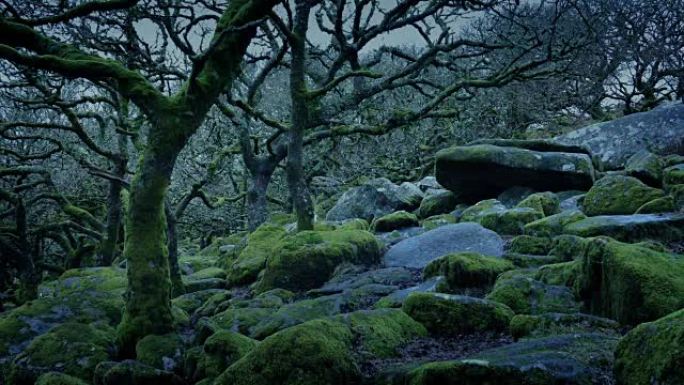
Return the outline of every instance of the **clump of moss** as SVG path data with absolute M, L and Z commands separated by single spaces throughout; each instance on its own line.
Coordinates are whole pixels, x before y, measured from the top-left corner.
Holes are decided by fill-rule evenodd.
M 550 285 L 558 285 L 562 286 L 573 287 L 579 273 L 580 265 L 579 261 L 570 261 L 561 263 L 549 264 L 541 267 L 536 274 L 535 278 L 544 283 Z
M 599 180 L 587 193 L 582 204 L 584 213 L 590 216 L 605 215 L 627 215 L 634 214 L 642 205 L 655 199 L 663 197 L 664 193 L 662 190 L 650 187 L 646 185 L 636 178 L 618 175 L 610 175 Z
M 563 286 L 548 285 L 534 279 L 534 272 L 530 276 L 520 275 L 502 276 L 498 279 L 492 291 L 485 298 L 502 303 L 510 307 L 517 314 L 539 314 L 549 312 L 569 313 L 579 311 L 579 306 L 575 301 L 572 291 L 568 288 Z
M 560 201 L 557 195 L 551 192 L 542 192 L 540 193 L 534 193 L 530 195 L 517 204 L 516 207 L 521 208 L 531 208 L 544 214 L 544 216 L 550 216 L 558 213 L 560 209 Z
M 639 207 L 635 213 L 638 214 L 642 214 L 663 213 L 676 211 L 675 203 L 672 196 L 666 196 L 664 197 L 658 198 L 648 202 Z
M 682 184 L 684 184 L 684 164 L 679 164 L 666 168 L 664 171 L 663 183 L 666 187 Z
M 596 333 L 598 332 L 615 335 L 619 326 L 617 322 L 607 319 L 580 313 L 565 314 L 561 313 L 546 313 L 539 315 L 517 315 L 512 318 L 510 325 L 510 333 L 516 339 L 527 337 L 538 337 L 567 334 L 572 333 Z
M 681 367 L 684 360 L 684 337 L 684 308 L 656 321 L 639 325 L 621 339 L 615 352 L 615 375 L 619 384 L 628 385 L 654 384 L 673 385 L 684 383 L 684 372 Z
M 535 255 L 547 255 L 553 246 L 553 242 L 551 238 L 545 237 L 540 237 L 525 235 L 519 235 L 512 239 L 509 250 L 510 252 Z
M 372 230 L 376 232 L 388 232 L 407 227 L 418 226 L 419 222 L 417 216 L 411 213 L 404 211 L 398 211 L 375 219 L 371 225 Z
M 360 218 L 356 218 L 352 219 L 349 219 L 338 225 L 336 227 L 337 230 L 369 230 L 370 226 L 368 222 L 364 219 Z
M 211 378 L 217 377 L 231 365 L 251 351 L 259 342 L 243 335 L 231 331 L 223 330 L 215 333 L 206 340 L 203 346 L 198 365 L 198 372 L 197 377 L 202 378 L 206 377 Z
M 580 273 L 574 285 L 578 295 L 592 313 L 614 319 L 624 324 L 635 324 L 654 320 L 684 307 L 684 260 L 681 256 L 660 252 L 647 247 L 618 242 L 609 238 L 604 237 L 594 239 L 590 242 L 581 261 Z
M 423 272 L 424 277 L 444 276 L 447 287 L 452 290 L 456 290 L 460 288 L 464 288 L 485 287 L 493 285 L 498 275 L 514 267 L 511 262 L 501 258 L 485 256 L 477 253 L 469 252 L 464 252 L 449 255 L 442 257 L 431 262 L 426 266 Z
M 231 285 L 241 285 L 253 282 L 257 277 L 260 271 L 265 267 L 267 259 L 275 252 L 278 245 L 278 241 L 285 236 L 286 232 L 282 226 L 266 223 L 247 236 L 247 245 L 240 254 L 228 271 L 228 280 Z
M 457 203 L 457 197 L 452 191 L 443 191 L 426 196 L 421 202 L 418 211 L 418 216 L 421 218 L 426 218 L 437 215 L 448 213 L 454 209 Z
M 551 237 L 562 234 L 564 227 L 569 224 L 586 218 L 586 215 L 577 210 L 569 210 L 571 211 L 566 211 L 537 220 L 526 224 L 523 230 L 524 234 L 539 237 Z
M 270 257 L 261 278 L 255 287 L 256 292 L 262 292 L 275 288 L 281 288 L 294 291 L 300 291 L 312 289 L 320 286 L 329 279 L 337 266 L 345 262 L 362 265 L 371 265 L 380 262 L 380 244 L 370 232 L 355 230 L 320 231 L 306 231 L 284 238 L 276 247 L 275 254 Z
M 501 234 L 513 235 L 522 234 L 525 225 L 545 217 L 543 212 L 529 207 L 516 207 L 509 210 L 497 200 L 492 199 L 479 202 L 465 210 L 462 214 L 460 220 L 462 222 L 476 222 L 489 229 Z
M 160 369 L 168 371 L 176 371 L 180 369 L 184 352 L 183 340 L 176 333 L 171 333 L 164 335 L 149 335 L 141 339 L 136 345 L 136 359 L 145 364 Z
M 352 352 L 353 334 L 345 324 L 330 320 L 315 320 L 286 329 L 267 338 L 246 355 L 232 365 L 215 380 L 214 385 L 286 385 L 315 384 L 342 385 L 360 382 L 360 373 Z
M 12 363 L 9 382 L 17 385 L 26 384 L 33 384 L 41 374 L 53 371 L 58 371 L 88 381 L 92 378 L 96 364 L 111 358 L 116 353 L 114 329 L 105 325 L 97 324 L 66 323 L 55 327 L 46 333 L 34 339 L 23 352 L 16 356 Z
M 88 385 L 88 383 L 78 378 L 67 375 L 63 373 L 57 372 L 50 372 L 42 375 L 37 379 L 36 385 Z
M 496 331 L 506 330 L 514 313 L 510 308 L 500 303 L 471 297 L 433 293 L 411 293 L 403 304 L 401 309 L 414 319 L 422 324 L 432 333 L 440 335 L 456 335 L 465 333 L 491 330 Z

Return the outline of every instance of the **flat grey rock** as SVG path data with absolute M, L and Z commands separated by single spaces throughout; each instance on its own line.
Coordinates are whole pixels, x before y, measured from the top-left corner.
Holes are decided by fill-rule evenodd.
M 504 241 L 498 234 L 475 223 L 467 222 L 442 226 L 411 238 L 406 239 L 392 246 L 384 256 L 384 263 L 388 266 L 400 266 L 412 268 L 422 268 L 435 259 L 447 254 L 467 251 L 476 252 L 486 255 L 499 257 L 503 255 Z

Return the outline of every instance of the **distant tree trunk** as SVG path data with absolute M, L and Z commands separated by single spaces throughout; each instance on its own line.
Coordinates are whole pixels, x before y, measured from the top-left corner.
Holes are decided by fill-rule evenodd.
M 304 0 L 297 0 L 291 48 L 292 61 L 290 71 L 290 90 L 292 103 L 291 110 L 291 119 L 292 123 L 289 135 L 287 158 L 287 178 L 291 199 L 297 219 L 297 231 L 313 230 L 313 222 L 314 216 L 312 200 L 307 185 L 303 168 L 303 138 L 311 117 L 311 109 L 306 82 L 306 37 L 311 7 L 310 1 Z
M 40 275 L 31 254 L 28 238 L 27 215 L 25 206 L 22 199 L 18 198 L 16 202 L 15 213 L 15 218 L 18 241 L 18 259 L 17 261 L 19 273 L 19 287 L 16 296 L 18 303 L 24 303 L 37 297 L 37 288 L 40 281 Z
M 100 247 L 100 258 L 99 265 L 103 266 L 107 266 L 111 265 L 116 256 L 117 246 L 120 240 L 120 236 L 121 222 L 123 214 L 123 207 L 121 198 L 121 194 L 123 186 L 119 181 L 110 181 L 107 202 L 107 219 L 105 233 L 105 237 Z M 120 160 L 114 170 L 114 175 L 122 179 L 125 177 L 126 163 L 124 160 Z
M 269 169 L 262 167 L 252 173 L 247 191 L 247 201 L 248 227 L 249 231 L 253 231 L 268 219 L 267 195 L 267 191 L 274 169 Z
M 171 297 L 174 298 L 185 293 L 185 287 L 182 280 L 180 268 L 178 260 L 177 222 L 177 219 L 169 204 L 165 204 L 165 213 L 167 224 L 167 241 L 168 255 L 170 270 L 170 277 L 172 289 L 172 293 Z

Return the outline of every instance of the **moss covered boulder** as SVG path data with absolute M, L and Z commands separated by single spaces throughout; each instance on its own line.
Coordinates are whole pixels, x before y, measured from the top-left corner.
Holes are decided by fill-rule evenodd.
M 432 333 L 439 335 L 458 335 L 464 333 L 486 331 L 501 331 L 506 330 L 513 315 L 513 311 L 504 304 L 472 297 L 434 293 L 411 293 L 403 304 L 401 309 L 414 319 L 422 324 Z
M 591 217 L 569 224 L 563 228 L 564 233 L 584 237 L 593 237 L 603 235 L 608 236 L 623 241 L 632 242 L 649 239 L 663 241 L 676 241 L 684 238 L 684 214 L 678 213 L 668 213 L 664 214 L 645 214 L 623 215 L 611 215 Z
M 372 230 L 376 232 L 390 232 L 401 228 L 417 226 L 419 224 L 417 216 L 411 213 L 404 211 L 399 211 L 374 219 L 371 225 Z
M 242 251 L 230 267 L 228 271 L 228 280 L 231 285 L 241 285 L 250 283 L 255 281 L 260 271 L 265 267 L 267 259 L 273 254 L 280 239 L 285 236 L 285 231 L 284 227 L 267 223 L 259 227 L 247 237 L 247 245 Z
M 529 223 L 540 219 L 544 217 L 543 211 L 528 207 L 519 207 L 508 209 L 497 200 L 492 199 L 479 202 L 464 211 L 461 216 L 460 222 L 476 222 L 486 228 L 494 231 L 500 234 L 506 234 L 511 235 L 522 234 L 524 226 Z
M 514 316 L 510 324 L 510 332 L 513 337 L 517 339 L 521 338 L 540 337 L 573 333 L 585 333 L 598 332 L 618 336 L 619 324 L 613 320 L 581 313 L 545 313 L 538 315 L 532 315 L 522 314 Z
M 439 191 L 426 196 L 421 202 L 418 212 L 419 218 L 426 218 L 437 215 L 451 212 L 455 207 L 458 202 L 457 196 L 453 192 L 446 190 Z
M 607 238 L 598 238 L 591 241 L 581 261 L 580 273 L 576 282 L 576 290 L 589 312 L 616 320 L 621 323 L 633 325 L 657 319 L 684 307 L 684 260 L 682 256 L 660 252 L 644 246 L 623 243 Z
M 551 192 L 543 192 L 539 193 L 534 193 L 528 196 L 515 206 L 519 208 L 531 208 L 544 214 L 544 216 L 548 216 L 556 214 L 560 211 L 560 201 L 558 196 Z
M 474 202 L 483 199 L 496 197 L 511 186 L 524 186 L 540 191 L 586 190 L 591 186 L 594 176 L 594 169 L 590 156 L 585 153 L 563 152 L 556 151 L 574 151 L 574 149 L 561 146 L 533 146 L 526 148 L 525 142 L 499 142 L 498 145 L 490 144 L 478 144 L 467 146 L 459 146 L 448 148 L 437 153 L 435 170 L 437 181 L 446 188 L 454 192 L 461 198 Z
M 149 335 L 141 339 L 136 345 L 136 359 L 145 364 L 160 369 L 168 371 L 179 371 L 182 366 L 182 361 L 184 353 L 184 345 L 180 335 L 173 333 L 163 335 Z
M 672 212 L 676 211 L 676 207 L 675 202 L 672 196 L 667 196 L 655 199 L 646 203 L 637 209 L 636 214 L 644 214 L 663 213 Z
M 608 215 L 626 215 L 633 214 L 644 204 L 665 195 L 662 190 L 648 186 L 636 178 L 619 175 L 609 175 L 596 182 L 586 195 L 582 203 L 584 213 L 589 216 Z
M 125 360 L 120 362 L 103 362 L 98 365 L 95 371 L 93 382 L 98 385 L 187 385 L 187 382 L 174 373 L 158 369 L 133 360 Z
M 525 235 L 520 235 L 512 239 L 509 249 L 510 252 L 525 254 L 540 255 L 547 255 L 553 246 L 553 240 L 548 237 L 541 237 Z
M 637 385 L 646 384 L 675 385 L 684 383 L 684 308 L 656 321 L 642 324 L 631 331 L 621 339 L 615 352 L 615 372 L 617 383 L 621 385 Z
M 305 231 L 285 238 L 275 246 L 275 252 L 269 259 L 263 274 L 256 287 L 257 292 L 262 292 L 275 288 L 282 288 L 294 291 L 302 291 L 319 287 L 331 277 L 336 267 L 344 262 L 363 265 L 371 265 L 379 263 L 381 255 L 380 250 L 381 246 L 370 232 L 356 230 L 338 230 L 334 231 Z
M 549 285 L 535 279 L 535 271 L 511 271 L 506 273 L 499 277 L 493 289 L 486 297 L 487 299 L 505 304 L 509 307 L 517 314 L 539 314 L 549 312 L 572 313 L 579 311 L 579 305 L 575 300 L 574 296 L 570 288 L 559 285 Z
M 627 175 L 637 178 L 650 186 L 657 187 L 661 187 L 662 183 L 664 163 L 660 157 L 646 150 L 641 150 L 630 157 L 625 164 L 625 170 Z
M 57 372 L 50 372 L 44 374 L 40 376 L 36 382 L 36 385 L 88 385 L 88 383 L 76 377 L 70 376 L 63 373 Z
M 684 162 L 683 164 L 679 164 L 669 167 L 664 170 L 663 182 L 665 186 L 672 186 L 682 184 L 684 184 Z
M 192 377 L 196 379 L 207 378 L 214 378 L 221 374 L 230 366 L 248 353 L 258 345 L 257 341 L 243 335 L 230 331 L 224 330 L 217 332 L 209 337 L 203 345 L 196 371 Z
M 436 276 L 445 276 L 444 284 L 447 288 L 454 291 L 461 288 L 487 287 L 493 285 L 498 275 L 505 271 L 513 269 L 513 264 L 506 260 L 496 257 L 485 256 L 478 253 L 466 252 L 461 253 L 451 254 L 435 260 L 428 264 L 423 271 L 424 278 L 428 278 Z
M 41 374 L 57 371 L 88 381 L 92 379 L 96 366 L 101 362 L 108 360 L 116 354 L 114 329 L 106 325 L 98 324 L 82 324 L 69 322 L 55 327 L 46 333 L 34 339 L 28 347 L 12 361 L 9 383 L 18 385 L 27 384 L 33 384 Z
M 527 235 L 543 237 L 550 237 L 562 234 L 565 227 L 570 224 L 587 218 L 585 214 L 578 210 L 568 210 L 554 215 L 548 216 L 526 224 L 523 229 L 523 233 Z
M 354 335 L 347 326 L 339 322 L 328 320 L 315 320 L 282 331 L 266 339 L 246 355 L 232 365 L 215 380 L 215 385 L 301 385 L 306 384 L 337 385 L 357 383 L 361 378 L 352 350 Z

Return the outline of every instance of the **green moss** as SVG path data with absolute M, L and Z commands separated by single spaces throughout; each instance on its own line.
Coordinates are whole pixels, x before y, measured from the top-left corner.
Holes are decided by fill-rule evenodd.
M 645 150 L 643 150 L 638 152 L 628 159 L 625 165 L 625 171 L 627 175 L 632 176 L 639 179 L 650 186 L 658 187 L 662 185 L 662 180 L 664 163 L 658 156 Z
M 402 306 L 402 310 L 414 319 L 422 324 L 432 333 L 440 335 L 456 335 L 464 333 L 492 330 L 499 331 L 506 330 L 513 315 L 513 310 L 502 304 L 471 297 L 450 295 L 435 293 L 411 293 Z
M 532 277 L 519 275 L 515 276 L 501 276 L 497 281 L 492 291 L 485 298 L 502 303 L 510 307 L 517 314 L 539 314 L 549 312 L 558 312 L 562 313 L 575 312 L 579 310 L 579 306 L 575 301 L 570 289 L 562 286 L 548 285 L 534 279 Z
M 560 201 L 557 195 L 551 192 L 544 192 L 540 193 L 535 193 L 530 195 L 515 206 L 519 208 L 531 208 L 544 214 L 544 216 L 550 216 L 558 213 L 560 209 Z
M 423 275 L 427 278 L 440 275 L 445 277 L 448 288 L 455 290 L 459 288 L 484 287 L 493 285 L 498 275 L 508 270 L 513 269 L 513 263 L 500 258 L 485 256 L 477 253 L 467 252 L 462 253 L 452 254 L 440 258 L 433 261 L 424 268 Z
M 226 271 L 218 267 L 209 267 L 204 269 L 197 271 L 189 275 L 185 278 L 190 281 L 206 279 L 212 278 L 216 278 L 225 279 L 226 277 Z
M 330 278 L 336 267 L 344 262 L 366 265 L 370 265 L 380 262 L 380 244 L 370 232 L 354 230 L 319 231 L 306 231 L 284 238 L 276 247 L 277 252 L 269 258 L 266 268 L 255 288 L 257 292 L 263 292 L 275 288 L 282 288 L 294 291 L 301 291 L 319 287 Z
M 656 321 L 642 324 L 631 331 L 621 339 L 615 352 L 615 375 L 619 384 L 626 385 L 657 384 L 664 385 L 674 385 L 684 383 L 684 372 L 681 367 L 684 360 L 684 308 Z
M 52 371 L 58 371 L 88 381 L 93 377 L 95 366 L 100 362 L 110 359 L 115 351 L 115 340 L 114 329 L 106 325 L 92 324 L 66 323 L 55 327 L 45 334 L 34 339 L 25 350 L 16 357 L 12 364 L 9 382 L 13 384 L 33 384 L 40 375 Z
M 524 226 L 529 223 L 540 219 L 544 217 L 544 213 L 535 209 L 527 207 L 518 207 L 511 209 L 507 209 L 497 200 L 492 199 L 479 202 L 465 210 L 462 214 L 460 222 L 476 222 L 489 229 L 501 234 L 506 234 L 511 235 L 522 234 Z
M 204 344 L 198 366 L 199 374 L 199 378 L 208 377 L 212 378 L 218 376 L 230 366 L 248 353 L 257 346 L 258 342 L 250 338 L 231 331 L 218 331 L 208 338 Z
M 549 264 L 541 267 L 536 274 L 535 278 L 544 283 L 550 285 L 555 285 L 573 287 L 579 273 L 580 265 L 579 261 L 570 261 L 561 263 Z
M 359 218 L 355 218 L 343 222 L 342 224 L 338 225 L 336 229 L 339 230 L 369 230 L 370 226 L 366 220 Z
M 267 308 L 230 308 L 211 317 L 208 322 L 208 326 L 211 330 L 211 332 L 205 334 L 211 334 L 216 331 L 221 330 L 230 330 L 238 332 L 242 334 L 249 335 L 252 328 L 273 313 L 273 309 Z
M 416 215 L 403 211 L 398 211 L 379 218 L 376 218 L 371 225 L 372 230 L 376 232 L 388 232 L 407 227 L 419 226 L 418 219 Z
M 521 235 L 512 239 L 509 251 L 515 253 L 538 255 L 547 255 L 552 247 L 553 242 L 550 238 L 544 237 L 538 237 L 526 235 Z
M 182 362 L 184 346 L 180 336 L 174 333 L 163 335 L 149 335 L 141 339 L 136 345 L 136 359 L 145 364 L 160 369 L 170 371 L 179 370 Z
M 192 313 L 199 308 L 204 306 L 205 303 L 209 301 L 215 296 L 227 296 L 227 300 L 231 298 L 231 293 L 228 291 L 220 289 L 209 289 L 207 290 L 199 291 L 182 295 L 172 300 L 172 305 L 177 307 L 189 313 Z
M 584 213 L 590 216 L 605 215 L 626 215 L 633 214 L 645 203 L 664 196 L 664 191 L 647 186 L 636 178 L 617 175 L 610 175 L 599 180 L 587 193 L 582 204 Z
M 515 267 L 524 268 L 532 268 L 554 263 L 563 262 L 559 257 L 551 255 L 540 255 L 524 254 L 508 252 L 502 257 L 506 260 L 511 262 Z
M 676 211 L 675 203 L 672 196 L 667 196 L 658 198 L 648 202 L 639 207 L 635 213 L 638 214 L 644 214 L 659 213 L 672 212 Z
M 88 385 L 88 383 L 78 378 L 74 377 L 58 372 L 50 372 L 42 375 L 37 379 L 36 385 Z
M 568 261 L 578 259 L 583 255 L 589 242 L 588 239 L 572 235 L 561 235 L 553 238 L 553 246 L 549 252 L 549 254 L 559 257 L 562 261 Z
M 247 245 L 233 264 L 228 271 L 228 280 L 231 285 L 243 285 L 254 281 L 261 270 L 265 267 L 267 259 L 277 250 L 279 240 L 285 236 L 285 229 L 281 226 L 273 225 L 268 223 L 261 226 L 248 236 L 247 241 Z
M 586 218 L 586 215 L 579 211 L 575 210 L 566 211 L 531 222 L 525 225 L 523 230 L 524 234 L 533 236 L 544 237 L 550 237 L 561 234 L 565 226 L 571 223 L 579 221 Z
M 684 184 L 680 184 L 678 185 L 670 186 L 668 190 L 673 198 L 674 203 L 676 208 L 681 211 L 684 211 Z
M 447 214 L 438 215 L 426 218 L 421 222 L 421 226 L 426 230 L 430 230 L 449 224 L 457 222 L 457 218 L 451 213 Z
M 457 198 L 455 194 L 450 191 L 444 191 L 426 196 L 421 202 L 418 211 L 418 216 L 421 218 L 427 218 L 431 216 L 448 213 L 454 209 L 457 203 Z
M 301 385 L 305 384 L 338 385 L 357 383 L 360 379 L 360 374 L 352 353 L 353 335 L 349 328 L 342 323 L 329 320 L 314 320 L 282 331 L 267 338 L 249 353 L 232 365 L 215 380 L 215 385 Z
M 618 242 L 608 238 L 596 238 L 590 242 L 581 261 L 581 272 L 576 282 L 576 292 L 592 313 L 614 319 L 624 324 L 635 324 L 654 320 L 684 307 L 684 257 L 656 251 L 646 247 Z
M 184 256 L 179 257 L 179 264 L 181 271 L 186 274 L 191 274 L 205 269 L 214 267 L 219 261 L 218 257 L 216 255 L 208 256 L 200 255 L 188 256 L 182 255 Z
M 398 354 L 398 348 L 415 338 L 427 336 L 427 331 L 423 325 L 415 321 L 404 312 L 398 309 L 379 309 L 358 311 L 334 317 L 333 319 L 348 325 L 355 337 L 356 344 L 355 348 L 358 354 L 371 359 L 394 357 Z
M 684 184 L 684 164 L 679 164 L 666 168 L 664 171 L 663 184 L 667 187 L 677 185 Z

